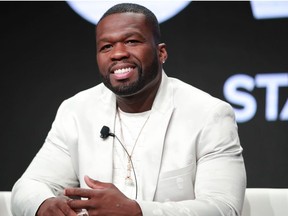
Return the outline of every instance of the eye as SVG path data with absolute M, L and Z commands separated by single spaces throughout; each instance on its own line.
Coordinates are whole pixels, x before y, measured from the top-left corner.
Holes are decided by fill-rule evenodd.
M 128 40 L 124 43 L 127 45 L 136 45 L 140 43 L 140 41 L 136 40 Z
M 105 44 L 107 45 L 103 45 L 100 49 L 100 52 L 104 52 L 109 51 L 112 47 L 112 45 L 110 44 Z

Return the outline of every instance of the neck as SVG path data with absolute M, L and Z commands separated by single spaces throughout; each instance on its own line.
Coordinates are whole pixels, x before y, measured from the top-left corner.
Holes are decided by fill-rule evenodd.
M 155 87 L 149 90 L 143 91 L 140 93 L 133 95 L 124 97 L 122 96 L 118 96 L 116 97 L 117 101 L 117 105 L 122 111 L 130 113 L 144 112 L 150 110 L 151 110 L 153 103 L 157 93 L 158 89 L 160 85 L 160 81 Z

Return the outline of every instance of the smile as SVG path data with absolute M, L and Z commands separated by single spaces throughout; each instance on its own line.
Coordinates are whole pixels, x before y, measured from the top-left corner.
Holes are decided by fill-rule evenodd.
M 135 73 L 135 68 L 130 66 L 126 66 L 126 67 L 115 69 L 112 74 L 112 77 L 116 80 L 121 81 L 126 80 L 132 78 Z
M 115 70 L 114 73 L 115 74 L 122 74 L 131 72 L 131 71 L 134 69 L 130 67 L 128 68 L 124 68 Z

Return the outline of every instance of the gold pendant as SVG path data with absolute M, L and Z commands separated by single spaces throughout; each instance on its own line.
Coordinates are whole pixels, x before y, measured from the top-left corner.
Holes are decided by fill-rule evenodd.
M 129 158 L 127 166 L 127 175 L 125 179 L 125 185 L 128 186 L 134 186 L 134 183 L 132 178 L 131 177 L 131 172 L 132 166 L 131 162 L 131 158 L 129 155 Z
M 134 186 L 134 183 L 132 178 L 130 177 L 132 176 L 127 176 L 125 179 L 125 185 L 128 186 Z

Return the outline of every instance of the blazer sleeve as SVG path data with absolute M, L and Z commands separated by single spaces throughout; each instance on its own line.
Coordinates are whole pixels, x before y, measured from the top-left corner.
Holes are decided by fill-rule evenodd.
M 57 196 L 62 194 L 65 187 L 74 187 L 79 184 L 71 160 L 71 156 L 68 149 L 67 142 L 67 135 L 65 130 L 72 130 L 72 134 L 75 134 L 75 129 L 73 129 L 73 119 L 69 112 L 65 107 L 65 102 L 59 108 L 51 129 L 43 145 L 32 161 L 27 169 L 21 177 L 15 184 L 12 189 L 11 208 L 14 216 L 30 216 L 35 215 L 42 202 L 48 198 Z M 78 135 L 74 135 L 75 138 Z
M 171 201 L 167 202 L 143 201 L 137 200 L 143 212 L 143 216 L 159 215 L 172 216 L 240 216 L 244 199 L 246 184 L 246 176 L 245 167 L 242 155 L 242 148 L 239 141 L 237 125 L 232 107 L 225 102 L 219 101 L 216 105 L 211 108 L 207 116 L 208 116 L 201 131 L 195 150 L 197 154 L 197 168 L 194 187 L 195 195 L 195 199 L 179 201 L 175 202 Z

